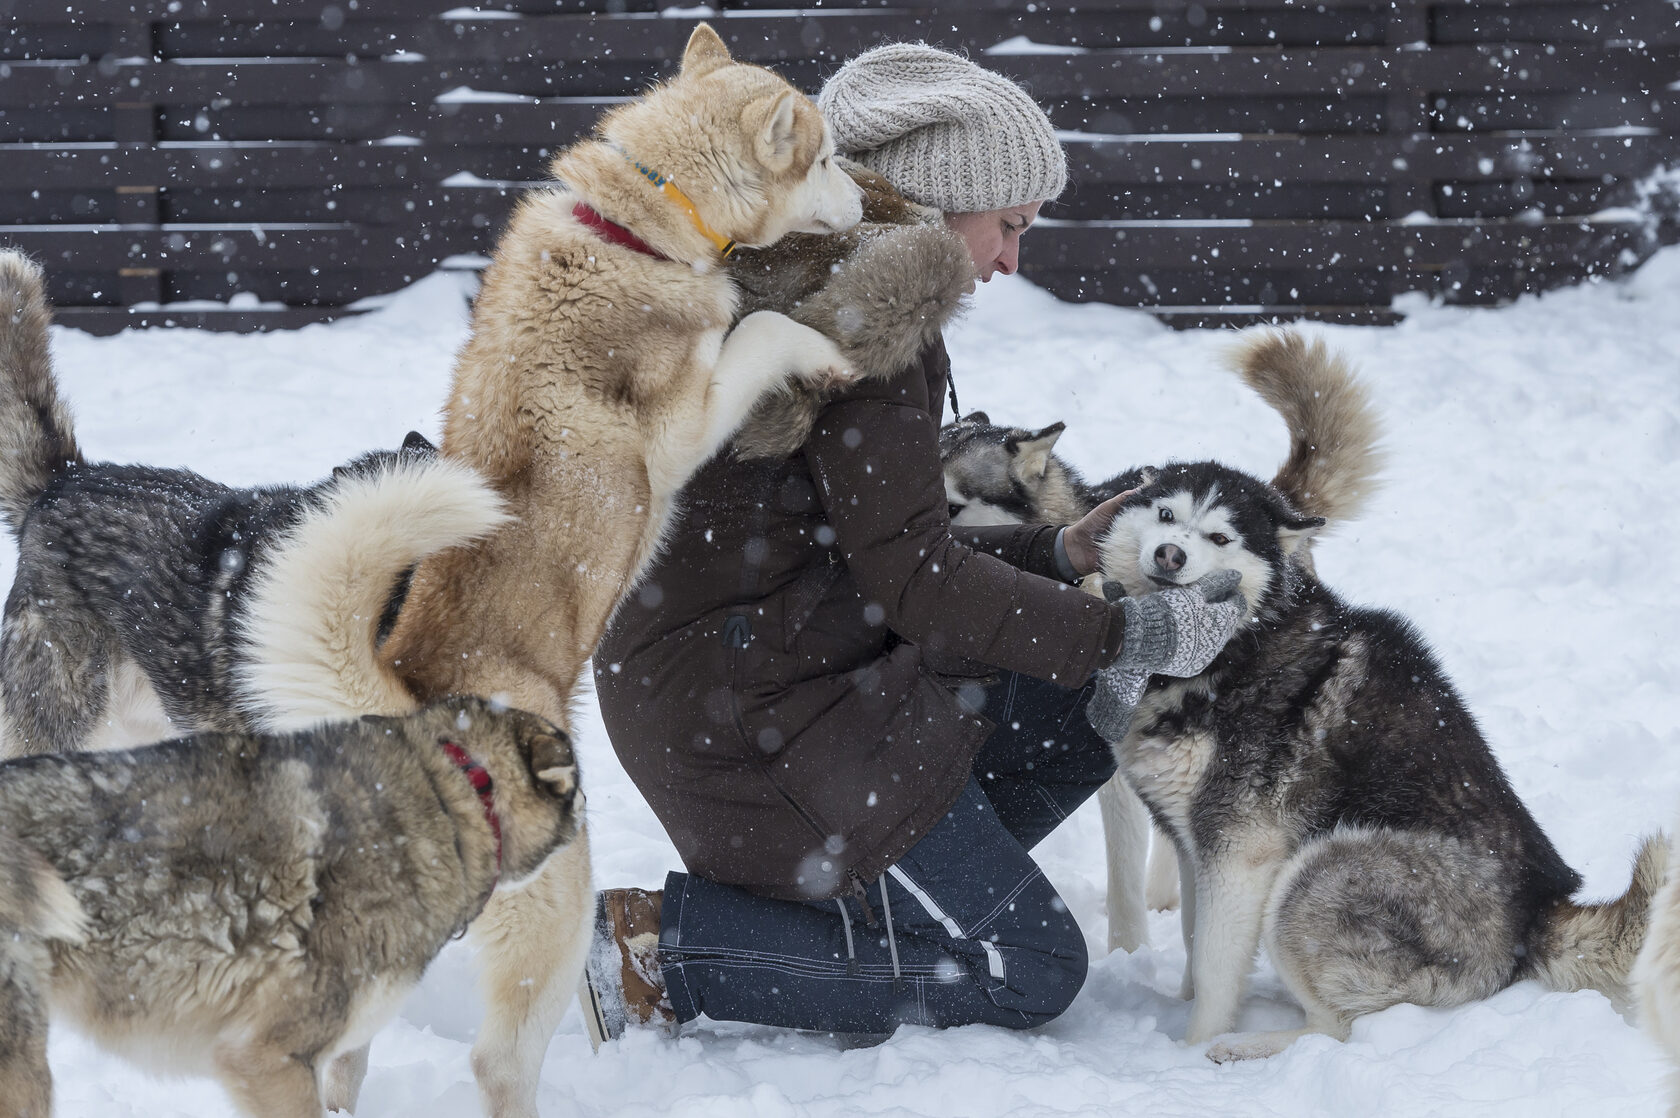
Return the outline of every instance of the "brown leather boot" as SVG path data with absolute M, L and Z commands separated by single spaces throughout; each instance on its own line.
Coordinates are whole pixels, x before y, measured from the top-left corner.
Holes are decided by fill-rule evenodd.
M 662 892 L 633 888 L 605 890 L 598 893 L 594 937 L 579 999 L 593 1048 L 597 1050 L 604 1041 L 621 1036 L 627 1026 L 651 1026 L 673 1034 L 678 1024 L 666 993 L 658 956 L 658 943 L 661 924 Z

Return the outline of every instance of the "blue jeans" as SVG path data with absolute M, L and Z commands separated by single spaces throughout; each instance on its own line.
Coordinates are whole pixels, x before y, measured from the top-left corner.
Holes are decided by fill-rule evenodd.
M 1028 851 L 1112 775 L 1116 766 L 1109 747 L 1088 727 L 1082 714 L 1089 689 L 1072 690 L 1011 673 L 987 691 L 985 713 L 998 727 L 978 753 L 970 780 L 952 810 L 879 879 L 858 895 L 820 902 L 779 901 L 681 872 L 668 875 L 664 891 L 660 957 L 670 999 L 680 1021 L 700 1016 L 805 1029 L 868 1034 L 890 1033 L 900 1022 L 940 1027 L 984 1022 L 1021 1029 L 1053 1019 L 1066 1009 L 1082 985 L 1088 962 L 1082 933 Z

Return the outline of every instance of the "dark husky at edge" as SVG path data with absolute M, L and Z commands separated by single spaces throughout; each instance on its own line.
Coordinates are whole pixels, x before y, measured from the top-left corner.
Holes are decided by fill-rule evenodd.
M 317 720 L 310 713 L 271 709 L 248 671 L 276 658 L 247 639 L 243 622 L 256 607 L 305 612 L 310 604 L 287 588 L 303 584 L 326 594 L 338 570 L 400 571 L 433 550 L 461 543 L 500 523 L 500 501 L 468 469 L 437 459 L 424 439 L 414 434 L 401 451 L 367 453 L 313 486 L 228 487 L 186 470 L 87 462 L 77 444 L 68 410 L 57 392 L 48 351 L 48 311 L 40 269 L 17 252 L 0 252 L 0 513 L 18 538 L 18 568 L 0 626 L 0 689 L 5 711 L 2 756 L 135 744 L 198 730 L 292 730 Z M 381 603 L 396 587 L 382 583 L 375 590 Z

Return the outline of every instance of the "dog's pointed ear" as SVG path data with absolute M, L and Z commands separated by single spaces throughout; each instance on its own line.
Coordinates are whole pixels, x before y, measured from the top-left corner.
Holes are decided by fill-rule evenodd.
M 774 173 L 786 170 L 791 163 L 798 145 L 796 110 L 799 95 L 788 90 L 772 99 L 766 98 L 755 107 L 763 112 L 757 138 L 757 153 L 760 163 Z
M 1279 523 L 1277 537 L 1281 548 L 1285 555 L 1295 556 L 1327 523 L 1326 518 L 1315 516 L 1311 517 L 1292 515 Z
M 575 755 L 569 735 L 555 726 L 544 724 L 530 729 L 523 740 L 528 752 L 530 770 L 536 779 L 546 785 L 551 793 L 562 798 L 572 795 L 577 790 L 577 770 Z
M 1065 424 L 1059 421 L 1021 439 L 1011 439 L 1010 444 L 1013 454 L 1013 468 L 1023 480 L 1038 480 L 1045 474 L 1053 447 L 1065 428 Z
M 959 417 L 958 422 L 991 425 L 991 421 L 987 413 L 978 410 Z
M 727 47 L 719 35 L 706 22 L 701 22 L 693 30 L 684 51 L 680 72 L 682 77 L 698 77 L 729 64 L 733 61 Z

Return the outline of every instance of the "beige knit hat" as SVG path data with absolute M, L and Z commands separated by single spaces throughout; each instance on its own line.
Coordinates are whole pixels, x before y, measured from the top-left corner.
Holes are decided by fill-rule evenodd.
M 1008 79 L 962 57 L 922 43 L 896 43 L 872 49 L 846 62 L 823 86 L 816 103 L 830 124 L 837 152 L 878 172 L 910 200 L 950 213 L 1000 209 L 1057 197 L 1066 184 L 1066 159 L 1047 116 L 1025 91 Z

